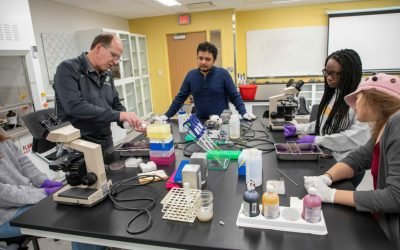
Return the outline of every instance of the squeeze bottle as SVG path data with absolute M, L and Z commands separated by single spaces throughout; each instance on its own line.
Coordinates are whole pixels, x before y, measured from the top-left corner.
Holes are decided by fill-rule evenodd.
M 263 195 L 262 198 L 262 208 L 264 217 L 268 218 L 269 219 L 273 219 L 278 218 L 280 213 L 279 208 L 279 197 L 275 191 L 275 187 L 273 185 L 269 184 L 270 185 L 265 185 L 267 186 L 266 191 Z
M 179 132 L 184 134 L 185 130 L 183 125 L 186 120 L 187 117 L 186 113 L 183 108 L 181 108 L 178 113 L 178 120 Z
M 302 218 L 306 221 L 310 223 L 318 223 L 321 219 L 321 202 L 322 204 L 321 198 L 317 195 L 317 190 L 315 187 L 311 187 L 308 189 L 308 193 L 303 199 L 303 207 Z
M 247 192 L 246 190 L 243 196 L 243 214 L 249 217 L 253 217 L 258 216 L 260 212 L 259 209 L 259 195 L 257 191 L 255 190 L 255 186 L 253 181 L 251 181 L 251 182 L 247 184 Z
M 262 152 L 259 150 L 255 148 L 251 148 L 248 152 L 245 162 L 246 162 L 246 181 L 247 185 L 252 179 L 254 182 L 256 187 L 262 185 Z

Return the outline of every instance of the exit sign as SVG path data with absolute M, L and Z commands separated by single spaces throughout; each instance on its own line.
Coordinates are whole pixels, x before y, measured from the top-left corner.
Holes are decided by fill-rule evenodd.
M 189 14 L 185 14 L 183 15 L 179 15 L 178 18 L 178 24 L 181 25 L 185 25 L 190 24 L 191 20 L 190 21 L 190 16 Z

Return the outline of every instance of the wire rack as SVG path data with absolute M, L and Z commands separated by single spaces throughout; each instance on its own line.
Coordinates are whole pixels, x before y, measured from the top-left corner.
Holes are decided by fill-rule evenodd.
M 193 189 L 186 190 L 183 188 L 178 188 L 174 187 L 166 195 L 161 202 L 163 206 L 162 211 L 164 214 L 162 218 L 165 219 L 193 223 L 196 217 L 197 213 L 197 208 L 199 205 L 199 199 L 201 190 Z

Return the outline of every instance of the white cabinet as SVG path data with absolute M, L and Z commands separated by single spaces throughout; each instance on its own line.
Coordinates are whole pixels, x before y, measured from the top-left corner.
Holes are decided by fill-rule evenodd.
M 131 52 L 133 65 L 133 69 L 135 82 L 135 89 L 137 108 L 137 113 L 140 117 L 147 118 L 151 117 L 152 111 L 152 107 L 151 88 L 149 72 L 148 66 L 147 51 L 146 37 L 144 35 L 136 34 L 131 34 L 130 37 Z
M 300 90 L 299 96 L 303 96 L 306 100 L 306 105 L 310 112 L 312 106 L 315 104 L 319 104 L 323 95 L 324 91 L 324 83 L 307 83 L 302 86 L 301 92 Z
M 82 51 L 88 51 L 94 37 L 102 32 L 112 33 L 118 36 L 121 40 L 123 44 L 123 51 L 120 63 L 112 69 L 115 81 L 115 85 L 123 104 L 128 111 L 137 113 L 142 118 L 149 118 L 152 113 L 152 105 L 150 79 L 148 67 L 147 52 L 146 38 L 144 35 L 136 34 L 131 34 L 128 32 L 109 29 L 91 29 L 91 30 L 76 31 L 77 37 L 78 45 Z

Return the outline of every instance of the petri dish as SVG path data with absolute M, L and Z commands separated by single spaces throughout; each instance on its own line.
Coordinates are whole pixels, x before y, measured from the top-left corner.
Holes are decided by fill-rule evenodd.
M 113 171 L 119 170 L 125 168 L 125 162 L 123 161 L 116 161 L 118 162 L 114 162 L 110 164 L 109 165 L 109 169 Z

